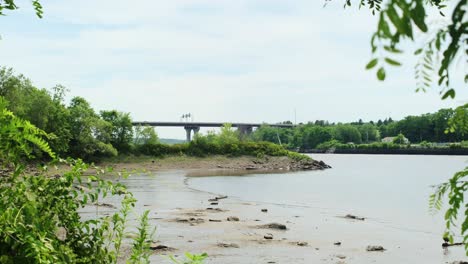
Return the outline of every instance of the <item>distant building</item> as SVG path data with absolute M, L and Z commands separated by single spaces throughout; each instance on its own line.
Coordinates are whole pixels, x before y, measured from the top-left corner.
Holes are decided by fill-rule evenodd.
M 381 142 L 386 143 L 392 143 L 396 137 L 386 137 L 382 139 Z M 409 142 L 409 141 L 406 137 L 404 138 L 402 143 L 404 144 L 408 144 Z

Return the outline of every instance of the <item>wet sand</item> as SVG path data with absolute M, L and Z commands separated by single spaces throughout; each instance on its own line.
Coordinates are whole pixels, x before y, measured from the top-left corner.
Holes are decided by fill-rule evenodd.
M 454 247 L 444 251 L 440 245 L 429 244 L 425 241 L 433 240 L 434 234 L 416 233 L 408 236 L 408 231 L 389 227 L 383 223 L 372 219 L 362 221 L 343 218 L 342 215 L 331 215 L 325 210 L 304 210 L 304 208 L 277 204 L 265 204 L 240 200 L 230 197 L 218 200 L 216 206 L 209 200 L 222 194 L 207 193 L 192 189 L 186 183 L 191 180 L 185 176 L 209 174 L 213 171 L 187 170 L 164 170 L 153 173 L 135 175 L 123 180 L 138 200 L 136 214 L 140 213 L 144 210 L 150 210 L 151 224 L 157 226 L 155 244 L 168 246 L 173 249 L 156 251 L 151 258 L 152 263 L 172 263 L 166 256 L 170 255 L 181 256 L 184 252 L 201 253 L 206 252 L 210 256 L 205 263 L 423 263 L 450 263 L 464 255 L 462 247 Z M 288 230 L 275 230 L 257 227 L 271 223 L 285 224 Z M 370 245 L 380 245 L 387 249 L 383 252 L 367 252 L 366 247 Z M 239 221 L 226 221 L 229 216 L 239 217 Z M 91 208 L 83 214 L 95 215 L 95 209 Z M 99 214 L 105 214 L 108 209 L 100 208 Z M 273 235 L 273 239 L 264 239 L 267 234 Z M 269 212 L 261 212 L 265 208 Z M 336 241 L 342 244 L 335 245 Z

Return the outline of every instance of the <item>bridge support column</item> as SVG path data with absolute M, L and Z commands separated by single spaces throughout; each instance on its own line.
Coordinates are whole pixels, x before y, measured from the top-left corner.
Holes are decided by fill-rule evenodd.
M 189 142 L 191 141 L 191 133 L 192 129 L 190 128 L 185 127 L 186 133 L 186 141 Z
M 191 132 L 193 131 L 195 135 L 199 133 L 200 127 L 196 126 L 185 126 L 184 128 L 186 132 L 186 141 L 189 142 L 192 140 L 191 136 Z
M 195 127 L 193 128 L 194 136 L 198 134 L 200 130 L 200 127 Z
M 241 125 L 243 126 L 238 126 L 239 136 L 240 134 L 241 139 L 251 134 L 253 130 L 253 127 L 251 126 L 245 125 Z

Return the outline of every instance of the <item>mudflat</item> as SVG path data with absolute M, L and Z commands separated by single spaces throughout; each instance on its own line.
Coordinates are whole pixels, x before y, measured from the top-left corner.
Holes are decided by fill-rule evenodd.
M 158 228 L 153 243 L 154 253 L 151 258 L 152 263 L 172 263 L 167 256 L 172 255 L 180 258 L 185 252 L 198 253 L 206 252 L 209 256 L 205 263 L 441 263 L 440 256 L 444 254 L 443 263 L 450 263 L 462 256 L 462 247 L 451 248 L 442 253 L 441 245 L 424 243 L 431 234 L 420 233 L 410 239 L 403 239 L 405 231 L 383 228 L 384 224 L 362 216 L 342 215 L 330 215 L 319 209 L 305 211 L 301 208 L 277 204 L 267 204 L 241 200 L 234 197 L 226 197 L 218 193 L 208 193 L 189 188 L 190 177 L 201 175 L 219 175 L 223 171 L 229 174 L 227 170 L 219 170 L 217 165 L 222 160 L 206 162 L 212 167 L 203 167 L 199 164 L 188 164 L 189 168 L 177 169 L 168 165 L 156 164 L 159 169 L 147 168 L 148 173 L 139 173 L 122 180 L 134 194 L 138 201 L 135 216 L 145 210 L 150 210 L 151 223 Z M 93 217 L 97 214 L 109 214 L 115 209 L 100 206 L 98 212 L 93 206 L 83 212 L 84 216 Z M 236 175 L 243 175 L 250 172 L 241 169 Z M 120 164 L 125 167 L 129 169 L 128 164 Z

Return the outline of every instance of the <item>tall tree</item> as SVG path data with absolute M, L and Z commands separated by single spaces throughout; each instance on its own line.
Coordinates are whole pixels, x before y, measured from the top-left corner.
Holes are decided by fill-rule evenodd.
M 133 130 L 132 121 L 129 113 L 124 113 L 114 110 L 109 111 L 101 111 L 100 114 L 103 120 L 111 124 L 108 132 L 110 135 L 110 142 L 118 151 L 123 152 L 129 152 L 131 148 L 131 144 L 133 139 Z

